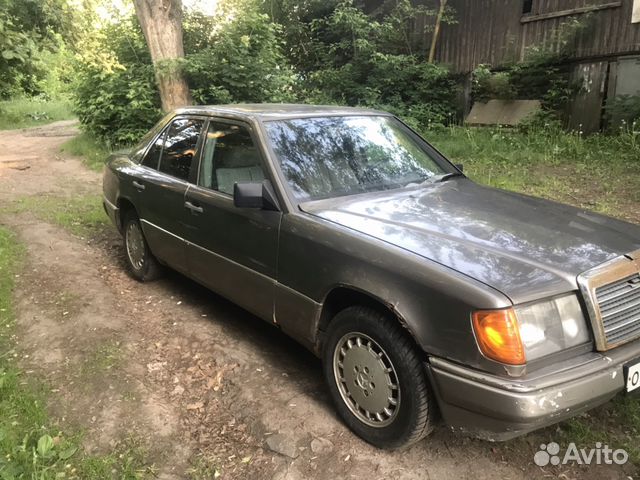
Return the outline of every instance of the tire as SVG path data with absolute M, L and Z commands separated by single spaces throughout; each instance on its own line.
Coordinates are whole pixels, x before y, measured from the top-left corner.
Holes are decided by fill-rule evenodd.
M 160 265 L 150 250 L 146 240 L 138 217 L 135 212 L 128 212 L 124 218 L 123 231 L 125 258 L 130 271 L 133 277 L 139 281 L 145 282 L 154 280 L 161 276 L 162 271 Z
M 432 432 L 434 420 L 435 402 L 432 398 L 423 362 L 413 341 L 396 320 L 369 307 L 356 306 L 345 309 L 336 315 L 329 326 L 328 333 L 323 349 L 323 371 L 334 403 L 340 416 L 353 432 L 369 443 L 379 448 L 392 449 L 403 447 L 419 441 Z M 393 389 L 389 384 L 398 386 Z

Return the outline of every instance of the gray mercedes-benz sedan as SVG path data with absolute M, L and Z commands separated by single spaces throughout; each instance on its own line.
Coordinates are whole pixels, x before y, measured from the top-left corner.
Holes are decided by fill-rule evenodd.
M 354 432 L 377 447 L 396 448 L 427 436 L 439 417 L 451 427 L 488 439 L 507 439 L 559 421 L 607 401 L 618 394 L 640 391 L 640 227 L 557 203 L 478 185 L 411 129 L 389 113 L 362 109 L 295 105 L 232 105 L 181 109 L 166 116 L 129 152 L 112 155 L 104 172 L 104 208 L 123 235 L 127 260 L 133 276 L 142 281 L 156 278 L 163 264 L 185 274 L 281 329 L 321 357 L 327 385 L 340 416 Z

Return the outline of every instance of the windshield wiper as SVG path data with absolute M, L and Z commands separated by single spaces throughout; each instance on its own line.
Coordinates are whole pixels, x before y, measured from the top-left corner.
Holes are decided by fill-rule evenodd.
M 440 177 L 435 181 L 440 182 L 444 182 L 450 179 L 455 177 L 464 176 L 464 174 L 460 172 L 451 172 L 446 174 L 445 174 Z

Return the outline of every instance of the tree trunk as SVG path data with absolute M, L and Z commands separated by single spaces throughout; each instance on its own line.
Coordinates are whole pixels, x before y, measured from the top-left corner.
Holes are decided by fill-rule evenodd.
M 447 0 L 440 0 L 440 4 L 435 23 L 432 39 L 429 55 L 428 59 L 429 63 L 433 63 L 435 59 L 436 48 L 441 26 L 443 16 L 446 8 Z
M 143 31 L 151 56 L 160 93 L 163 111 L 169 111 L 184 106 L 192 104 L 189 88 L 181 69 L 180 60 L 184 58 L 182 23 L 182 9 L 181 0 L 134 0 L 135 10 Z

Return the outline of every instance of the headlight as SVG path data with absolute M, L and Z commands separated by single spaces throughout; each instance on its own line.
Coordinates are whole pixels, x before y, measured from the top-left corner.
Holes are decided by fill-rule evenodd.
M 550 300 L 515 308 L 522 342 L 524 347 L 527 360 L 533 360 L 589 341 L 589 332 L 577 296 L 572 294 Z
M 473 325 L 478 345 L 483 354 L 487 357 L 505 364 L 518 365 L 588 342 L 590 337 L 586 323 L 577 296 L 573 294 L 553 299 L 508 309 L 476 311 L 473 315 Z

